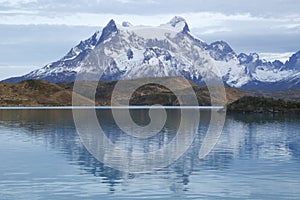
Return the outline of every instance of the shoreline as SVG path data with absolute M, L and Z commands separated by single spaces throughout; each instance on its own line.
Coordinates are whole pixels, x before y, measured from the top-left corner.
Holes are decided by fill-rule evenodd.
M 44 110 L 42 109 L 52 110 L 59 109 L 63 110 L 63 109 L 67 110 L 76 109 L 102 109 L 201 109 L 205 110 L 212 109 L 218 109 L 218 110 L 226 108 L 223 106 L 19 106 L 6 106 L 8 107 L 3 106 L 1 108 L 0 106 L 0 110 Z

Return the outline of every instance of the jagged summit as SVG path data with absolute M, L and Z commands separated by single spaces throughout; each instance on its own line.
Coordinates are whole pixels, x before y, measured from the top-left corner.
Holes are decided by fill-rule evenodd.
M 162 24 L 158 27 L 161 28 L 168 29 L 172 31 L 176 32 L 180 33 L 178 32 L 186 33 L 190 32 L 190 30 L 186 21 L 184 18 L 177 16 L 174 17 L 168 22 L 164 24 Z
M 181 30 L 183 32 L 189 32 L 190 30 L 186 21 L 183 17 L 177 16 L 173 17 L 167 24 L 168 24 L 175 28 L 176 29 Z
M 117 28 L 117 27 L 115 22 L 112 18 L 107 25 L 106 25 L 104 29 L 116 30 Z
M 285 64 L 288 69 L 295 69 L 300 70 L 300 51 L 297 52 L 291 56 L 289 60 L 285 63 L 287 64 Z
M 107 38 L 113 33 L 118 32 L 118 29 L 116 24 L 114 20 L 112 18 L 107 25 L 103 28 L 102 33 L 102 34 L 98 43 L 98 44 L 103 41 Z
M 169 22 L 171 25 L 175 27 L 177 24 L 181 22 L 186 23 L 186 21 L 183 17 L 177 16 L 176 16 L 172 18 Z
M 222 41 L 217 41 L 210 44 L 211 45 L 206 46 L 206 49 L 210 51 L 210 55 L 216 60 L 223 61 L 228 61 L 232 59 L 237 56 L 235 52 L 233 50 L 229 45 L 229 44 L 224 41 L 220 40 Z

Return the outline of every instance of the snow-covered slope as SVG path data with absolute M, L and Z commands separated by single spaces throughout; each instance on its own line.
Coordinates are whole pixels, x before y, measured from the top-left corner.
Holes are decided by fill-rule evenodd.
M 28 79 L 41 79 L 52 82 L 59 82 L 74 81 L 77 74 L 84 71 L 95 72 L 102 69 L 103 73 L 100 80 L 110 80 L 131 79 L 147 77 L 184 76 L 193 81 L 200 84 L 212 75 L 213 66 L 215 66 L 221 75 L 224 82 L 230 86 L 239 88 L 268 89 L 277 89 L 273 87 L 290 88 L 299 88 L 300 73 L 300 63 L 299 59 L 300 51 L 295 54 L 284 64 L 279 61 L 270 62 L 260 59 L 258 54 L 254 53 L 247 55 L 242 53 L 237 55 L 229 45 L 223 41 L 218 41 L 208 44 L 192 35 L 186 21 L 180 17 L 175 17 L 169 22 L 156 27 L 140 26 L 134 26 L 127 22 L 123 22 L 122 25 L 117 25 L 112 19 L 103 30 L 95 33 L 91 38 L 80 42 L 77 46 L 73 48 L 61 59 L 55 62 L 51 63 L 40 69 L 33 71 L 25 76 L 7 79 L 8 82 L 16 82 Z M 88 55 L 95 50 L 97 48 L 99 66 L 86 66 Z

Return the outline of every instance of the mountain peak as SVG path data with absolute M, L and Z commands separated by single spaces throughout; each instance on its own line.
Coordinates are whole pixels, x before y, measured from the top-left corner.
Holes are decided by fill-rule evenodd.
M 111 19 L 108 24 L 107 24 L 105 28 L 109 28 L 107 27 L 112 28 L 116 28 L 117 27 L 115 21 L 112 19 Z
M 177 16 L 176 16 L 172 18 L 167 24 L 176 29 L 180 31 L 185 33 L 190 31 L 188 25 L 186 21 L 183 17 Z
M 116 24 L 114 20 L 112 18 L 107 25 L 103 28 L 101 37 L 100 38 L 98 42 L 98 44 L 102 42 L 109 36 L 113 33 L 118 32 L 118 29 Z
M 226 51 L 226 53 L 231 52 L 233 52 L 233 50 L 229 45 L 229 44 L 222 40 L 218 41 L 216 41 L 210 44 L 211 47 L 217 50 L 222 51 Z
M 300 70 L 300 51 L 299 51 L 295 53 L 294 53 L 285 64 L 288 69 L 295 69 Z
M 217 41 L 212 43 L 206 47 L 208 51 L 209 49 L 210 51 L 210 55 L 216 60 L 227 60 L 227 61 L 231 59 L 236 56 L 235 52 L 233 50 L 229 45 L 229 44 L 224 41 L 220 40 L 222 41 Z
M 186 22 L 186 21 L 183 17 L 177 16 L 173 17 L 169 22 L 169 24 L 173 24 L 171 25 L 175 27 L 176 25 L 177 24 L 181 22 L 187 23 Z

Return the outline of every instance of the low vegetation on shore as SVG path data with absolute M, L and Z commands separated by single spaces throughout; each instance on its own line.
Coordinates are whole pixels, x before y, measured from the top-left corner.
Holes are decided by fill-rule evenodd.
M 277 99 L 261 97 L 249 96 L 245 96 L 232 103 L 227 106 L 227 110 L 231 112 L 255 113 L 285 113 L 289 112 L 300 113 L 300 102 L 286 101 L 285 101 L 281 99 Z
M 28 80 L 18 83 L 0 83 L 0 106 L 72 106 L 72 101 L 73 87 L 74 83 L 70 82 L 55 84 L 39 80 Z M 262 91 L 259 92 L 260 96 L 249 96 L 249 93 L 233 88 L 225 86 L 227 102 L 220 102 L 220 106 L 226 104 L 228 112 L 257 113 L 282 113 L 291 112 L 300 113 L 300 101 L 286 101 L 281 99 L 267 98 L 262 96 Z M 166 106 L 178 106 L 179 104 L 178 100 L 174 93 L 164 86 L 156 84 L 148 84 L 137 89 L 131 96 L 129 103 L 132 105 L 147 105 L 160 104 Z M 82 83 L 86 86 L 82 88 L 82 93 L 79 88 L 78 94 L 83 106 L 86 104 L 91 105 L 91 99 L 83 95 L 87 85 L 92 87 L 96 87 L 95 101 L 95 105 L 100 106 L 106 106 L 111 105 L 111 99 L 112 93 L 117 82 L 116 81 L 104 82 L 86 82 Z M 211 99 L 209 91 L 206 86 L 200 86 L 190 82 L 191 85 L 195 93 L 200 106 L 210 106 Z M 176 90 L 186 90 L 186 86 L 179 78 L 164 78 L 168 81 L 175 85 Z M 131 84 L 138 80 L 128 80 L 126 81 L 121 81 L 121 84 Z M 118 94 L 121 103 L 125 93 L 121 91 Z M 266 94 L 271 95 L 268 91 Z

